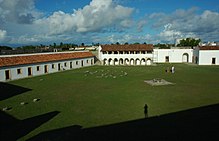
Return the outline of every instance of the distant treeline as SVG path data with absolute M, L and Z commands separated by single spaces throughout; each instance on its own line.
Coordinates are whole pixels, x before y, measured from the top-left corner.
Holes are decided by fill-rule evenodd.
M 0 46 L 0 50 L 12 50 L 12 47 L 6 46 Z

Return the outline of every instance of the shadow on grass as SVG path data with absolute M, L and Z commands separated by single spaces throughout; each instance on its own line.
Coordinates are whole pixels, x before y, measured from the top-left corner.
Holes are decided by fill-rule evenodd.
M 19 120 L 8 114 L 4 112 L 0 111 L 0 140 L 5 141 L 14 141 L 26 135 L 30 132 L 44 123 L 48 121 L 60 113 L 57 111 L 48 113 L 34 117 L 22 120 Z
M 38 135 L 28 140 L 34 141 L 43 140 L 58 141 L 63 140 L 61 141 L 72 140 L 93 140 L 97 141 L 98 140 L 102 141 L 123 140 L 134 140 L 132 141 L 141 140 L 201 140 L 217 140 L 219 136 L 218 134 L 219 128 L 219 104 L 214 105 L 192 109 L 184 111 L 168 114 L 160 116 L 147 118 L 145 119 L 141 119 L 119 123 L 110 125 L 88 128 L 83 129 L 81 126 L 77 125 L 60 129 L 53 130 L 41 133 Z
M 0 82 L 0 89 L 1 93 L 0 96 L 0 100 L 4 100 L 11 97 L 21 94 L 28 91 L 31 91 L 31 89 L 26 88 L 22 87 L 7 83 Z

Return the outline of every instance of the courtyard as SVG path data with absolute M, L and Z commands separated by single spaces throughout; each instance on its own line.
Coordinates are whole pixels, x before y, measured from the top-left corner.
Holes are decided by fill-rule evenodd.
M 25 140 L 33 138 L 41 133 L 64 128 L 74 126 L 78 126 L 82 129 L 88 129 L 96 127 L 106 126 L 126 122 L 144 119 L 144 106 L 147 102 L 148 107 L 148 111 L 149 118 L 159 117 L 175 113 L 205 106 L 213 105 L 219 103 L 219 66 L 202 66 L 183 64 L 175 64 L 175 74 L 165 72 L 166 67 L 170 67 L 174 64 L 158 64 L 154 66 L 98 66 L 88 67 L 46 75 L 19 80 L 1 84 L 1 94 L 0 109 L 7 107 L 9 109 L 1 113 L 10 117 L 18 121 L 25 121 L 25 119 L 30 121 L 36 117 L 45 116 L 41 122 L 33 127 L 26 126 L 20 127 L 20 125 L 12 128 L 13 130 L 7 131 L 5 136 L 14 139 Z M 175 84 L 171 85 L 152 86 L 144 82 L 146 80 L 152 80 L 156 78 L 162 79 Z M 13 137 L 13 133 L 10 132 L 14 130 L 25 130 L 27 131 Z M 32 101 L 35 99 L 40 99 L 36 102 Z M 25 128 L 31 129 L 28 132 Z M 21 104 L 23 101 L 25 104 Z

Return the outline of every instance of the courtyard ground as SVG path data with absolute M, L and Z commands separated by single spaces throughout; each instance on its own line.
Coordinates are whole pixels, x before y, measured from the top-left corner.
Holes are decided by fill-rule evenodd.
M 7 111 L 1 111 L 1 131 L 1 137 L 16 140 L 18 139 L 23 140 L 36 137 L 46 132 L 62 129 L 69 127 L 75 127 L 70 130 L 81 129 L 89 135 L 95 129 L 99 127 L 115 125 L 120 127 L 120 123 L 135 123 L 134 129 L 142 125 L 138 125 L 138 121 L 148 127 L 158 119 L 163 116 L 164 123 L 166 118 L 172 114 L 202 107 L 214 105 L 219 103 L 219 66 L 201 66 L 182 64 L 174 64 L 175 68 L 175 73 L 166 73 L 165 70 L 168 66 L 170 68 L 172 64 L 159 64 L 155 66 L 137 66 L 133 67 L 123 66 L 96 66 L 62 72 L 36 77 L 14 81 L 7 83 L 1 83 L 1 95 L 0 108 L 9 107 Z M 152 86 L 144 82 L 146 80 L 151 80 L 156 78 L 163 79 L 175 85 Z M 149 113 L 149 119 L 153 120 L 150 122 L 144 120 L 144 106 L 147 102 Z M 200 113 L 193 115 L 188 114 L 190 116 L 202 116 Z M 157 127 L 152 129 L 158 129 L 160 120 L 155 125 Z M 168 126 L 162 123 L 163 128 Z M 39 101 L 33 102 L 38 97 Z M 187 114 L 181 114 L 185 117 Z M 17 133 L 12 131 L 20 131 Z M 213 119 L 207 116 L 206 118 Z M 21 104 L 23 101 L 25 104 Z M 172 122 L 170 125 L 174 125 Z

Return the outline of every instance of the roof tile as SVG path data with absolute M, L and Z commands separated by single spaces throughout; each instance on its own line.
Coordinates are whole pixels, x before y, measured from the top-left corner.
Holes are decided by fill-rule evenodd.
M 64 60 L 80 58 L 93 57 L 94 55 L 90 52 L 75 52 L 73 53 L 65 53 L 47 54 L 34 55 L 22 56 L 18 56 L 4 57 L 0 57 L 0 67 L 9 66 L 20 65 L 29 64 L 40 63 L 54 61 Z
M 102 48 L 101 52 L 102 51 L 153 51 L 153 45 L 151 44 L 131 44 L 129 45 L 103 45 L 101 46 Z
M 203 46 L 198 48 L 201 50 L 219 50 L 219 46 Z

